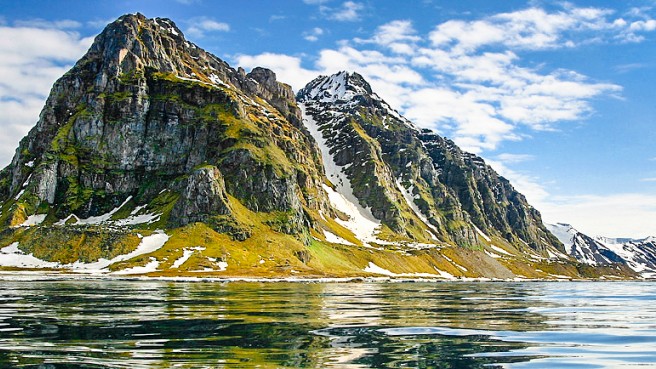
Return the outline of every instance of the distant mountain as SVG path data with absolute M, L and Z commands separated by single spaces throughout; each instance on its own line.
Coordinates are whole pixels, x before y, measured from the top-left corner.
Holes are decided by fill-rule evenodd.
M 643 239 L 592 237 L 586 235 L 578 231 L 568 224 L 559 223 L 547 225 L 547 228 L 564 244 L 566 253 L 582 263 L 594 266 L 602 266 L 625 265 L 644 278 L 656 278 L 656 238 L 650 237 Z
M 316 78 L 296 94 L 269 70 L 257 67 L 249 73 L 233 67 L 188 41 L 170 19 L 125 15 L 105 28 L 82 59 L 55 83 L 36 125 L 21 142 L 10 165 L 0 172 L 0 266 L 22 268 L 50 268 L 89 272 L 162 275 L 270 276 L 352 276 L 542 278 L 596 277 L 602 275 L 631 276 L 616 268 L 583 269 L 565 254 L 565 248 L 544 226 L 539 213 L 502 177 L 477 156 L 461 151 L 453 142 L 415 126 L 382 100 L 360 74 L 344 72 Z

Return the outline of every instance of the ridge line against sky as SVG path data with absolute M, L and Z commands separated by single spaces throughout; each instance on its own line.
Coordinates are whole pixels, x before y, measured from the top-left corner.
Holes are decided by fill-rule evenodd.
M 93 7 L 80 1 L 54 1 L 38 9 L 33 1 L 9 5 L 0 14 L 0 126 L 7 133 L 0 138 L 0 164 L 7 165 L 19 140 L 34 124 L 53 82 L 82 56 L 100 29 L 120 15 L 139 11 L 150 17 L 171 17 L 191 41 L 229 62 L 234 67 L 266 66 L 296 90 L 320 74 L 331 74 L 341 70 L 360 72 L 379 95 L 413 122 L 453 139 L 461 148 L 478 154 L 515 185 L 550 222 L 565 221 L 592 235 L 643 237 L 656 234 L 656 162 L 651 147 L 655 109 L 650 105 L 648 88 L 656 82 L 653 46 L 656 35 L 655 4 L 652 0 L 617 2 L 605 1 L 548 2 L 544 1 L 509 1 L 502 5 L 472 0 L 469 7 L 444 1 L 420 1 L 399 8 L 395 1 L 302 0 L 259 4 L 261 9 L 233 4 L 227 13 L 223 1 L 183 0 L 161 2 L 146 0 L 139 3 L 125 1 Z M 76 18 L 57 7 L 77 6 Z

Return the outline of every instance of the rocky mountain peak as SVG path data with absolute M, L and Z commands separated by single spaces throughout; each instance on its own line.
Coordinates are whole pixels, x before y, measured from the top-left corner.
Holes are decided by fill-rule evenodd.
M 375 116 L 382 121 L 385 128 L 393 128 L 399 125 L 403 129 L 410 128 L 415 131 L 419 131 L 415 125 L 396 111 L 376 93 L 362 75 L 354 72 L 341 71 L 329 76 L 319 76 L 309 83 L 296 94 L 297 101 L 310 105 L 325 106 L 331 105 L 331 110 L 341 112 L 335 115 L 336 118 L 344 114 L 350 115 L 363 110 L 369 115 Z
M 247 75 L 243 69 L 239 71 L 232 68 L 224 61 L 187 40 L 182 32 L 173 21 L 167 18 L 148 18 L 139 13 L 122 16 L 110 24 L 97 36 L 88 52 L 77 64 L 72 73 L 82 72 L 95 75 L 97 89 L 106 89 L 108 81 L 115 77 L 126 79 L 137 79 L 145 74 L 146 69 L 155 70 L 159 73 L 170 74 L 170 76 L 217 86 L 237 88 L 256 95 L 271 103 L 286 116 L 295 116 L 294 109 L 281 103 L 281 100 L 294 100 L 294 94 L 290 86 L 278 82 L 274 72 L 265 68 L 256 67 Z
M 564 244 L 566 253 L 582 264 L 594 266 L 612 266 L 616 268 L 627 268 L 643 278 L 653 278 L 656 274 L 656 245 L 652 236 L 644 239 L 612 238 L 597 236 L 591 237 L 579 231 L 569 224 L 560 223 L 546 225 L 549 230 Z
M 329 76 L 320 76 L 316 78 L 299 91 L 298 96 L 301 101 L 310 100 L 333 103 L 340 102 L 349 102 L 358 98 L 362 98 L 373 94 L 370 86 L 360 74 L 354 72 L 352 74 L 345 71 L 341 71 L 337 73 Z
M 214 230 L 230 231 L 231 237 L 243 239 L 249 235 L 248 227 L 238 220 L 229 199 L 253 211 L 281 212 L 275 223 L 276 230 L 297 234 L 307 231 L 303 208 L 322 207 L 321 195 L 314 194 L 310 205 L 307 199 L 319 180 L 316 156 L 308 138 L 300 127 L 300 113 L 290 86 L 277 81 L 274 72 L 258 67 L 248 74 L 234 69 L 223 61 L 186 40 L 173 21 L 163 18 L 147 18 L 141 14 L 128 14 L 111 23 L 97 36 L 87 53 L 62 77 L 55 83 L 37 124 L 22 141 L 10 166 L 0 172 L 0 192 L 4 209 L 0 210 L 0 225 L 16 226 L 35 216 L 49 225 L 71 216 L 81 219 L 107 213 L 118 206 L 139 211 L 158 208 L 167 226 L 180 226 L 212 218 Z M 169 193 L 164 211 L 161 199 Z
M 278 81 L 275 73 L 268 69 L 260 67 L 254 67 L 248 75 L 240 67 L 238 74 L 237 84 L 241 86 L 244 90 L 266 100 L 277 109 L 296 126 L 300 126 L 301 122 L 300 112 L 296 106 L 295 95 L 290 85 Z
M 150 19 L 139 13 L 124 15 L 108 25 L 95 39 L 87 54 L 80 60 L 72 71 L 74 73 L 80 70 L 99 74 L 97 78 L 98 87 L 104 88 L 108 80 L 114 77 L 128 77 L 143 74 L 144 69 L 149 68 L 165 73 L 170 73 L 179 77 L 194 79 L 213 84 L 235 84 L 238 74 L 223 61 L 186 40 L 183 33 L 172 20 L 165 18 L 154 18 Z
M 329 76 L 320 76 L 298 92 L 297 98 L 305 112 L 308 127 L 320 144 L 324 156 L 333 157 L 327 162 L 336 164 L 337 169 L 327 175 L 347 197 L 355 195 L 360 202 L 355 204 L 370 209 L 373 216 L 394 231 L 416 239 L 437 239 L 464 245 L 480 245 L 490 241 L 489 234 L 496 234 L 520 248 L 527 247 L 542 252 L 549 248 L 562 248 L 557 240 L 544 229 L 538 212 L 528 205 L 524 197 L 512 188 L 508 181 L 501 177 L 479 157 L 462 151 L 451 141 L 425 130 L 420 130 L 377 95 L 366 80 L 360 74 L 343 71 Z

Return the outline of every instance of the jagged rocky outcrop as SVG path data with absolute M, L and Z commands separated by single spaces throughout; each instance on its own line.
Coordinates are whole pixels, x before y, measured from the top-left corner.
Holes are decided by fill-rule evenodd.
M 514 189 L 506 179 L 500 176 L 479 157 L 462 151 L 452 142 L 426 130 L 420 130 L 396 112 L 374 92 L 360 74 L 341 72 L 335 75 L 318 77 L 297 93 L 297 97 L 307 116 L 306 121 L 317 126 L 316 141 L 324 141 L 324 153 L 330 155 L 338 169 L 329 174 L 330 181 L 349 182 L 347 187 L 333 182 L 347 192 L 351 190 L 362 207 L 370 209 L 372 215 L 393 231 L 423 241 L 428 231 L 433 238 L 465 246 L 478 245 L 491 235 L 497 235 L 521 249 L 527 247 L 543 253 L 548 248 L 562 248 L 557 239 L 544 228 L 539 212 L 530 206 L 524 197 Z
M 172 210 L 170 216 L 170 222 L 175 226 L 181 226 L 190 223 L 200 221 L 207 221 L 209 216 L 218 215 L 228 215 L 232 213 L 221 172 L 215 166 L 210 166 L 196 169 L 186 178 L 178 182 L 178 186 L 175 190 L 181 195 Z
M 556 237 L 543 226 L 540 215 L 512 185 L 476 156 L 460 150 L 453 142 L 413 125 L 380 98 L 360 74 L 343 72 L 316 78 L 295 95 L 290 86 L 278 81 L 274 72 L 265 68 L 237 69 L 188 41 L 171 20 L 126 14 L 106 27 L 75 66 L 55 83 L 35 126 L 21 142 L 10 165 L 0 172 L 0 267 L 31 267 L 42 259 L 47 267 L 89 268 L 101 265 L 105 272 L 138 270 L 163 274 L 193 272 L 272 276 L 285 275 L 356 276 L 369 275 L 500 278 L 598 275 L 578 268 Z
M 232 195 L 253 211 L 282 212 L 288 215 L 289 224 L 281 229 L 297 233 L 308 233 L 302 229 L 311 223 L 302 207 L 317 208 L 322 206 L 321 193 L 315 193 L 321 170 L 312 142 L 299 126 L 300 114 L 290 87 L 277 81 L 273 71 L 257 68 L 247 74 L 233 69 L 224 62 L 187 41 L 172 21 L 159 18 L 151 19 L 138 14 L 123 16 L 109 26 L 98 36 L 85 56 L 55 84 L 36 125 L 22 141 L 10 166 L 1 173 L 3 199 L 14 199 L 1 220 L 5 226 L 19 224 L 33 214 L 48 214 L 59 220 L 72 213 L 81 218 L 105 213 L 121 203 L 130 195 L 135 204 L 150 204 L 166 189 L 177 189 L 179 196 L 170 216 L 170 226 L 179 226 L 192 222 L 203 221 L 212 214 L 230 217 L 232 212 L 225 194 Z M 196 169 L 209 164 L 213 169 Z
M 562 251 L 558 241 L 544 226 L 539 212 L 529 204 L 524 196 L 513 188 L 509 181 L 495 172 L 483 159 L 473 154 L 462 151 L 453 142 L 427 130 L 422 130 L 419 136 L 439 172 L 439 180 L 455 193 L 463 209 L 468 215 L 472 223 L 481 230 L 491 233 L 497 233 L 508 241 L 517 244 L 523 244 L 535 250 L 545 251 L 550 245 Z
M 643 239 L 632 239 L 626 238 L 622 239 L 602 237 L 591 237 L 579 231 L 569 224 L 558 223 L 556 224 L 548 224 L 547 228 L 564 244 L 566 253 L 581 263 L 592 266 L 626 266 L 644 278 L 656 278 L 656 238 L 650 237 Z

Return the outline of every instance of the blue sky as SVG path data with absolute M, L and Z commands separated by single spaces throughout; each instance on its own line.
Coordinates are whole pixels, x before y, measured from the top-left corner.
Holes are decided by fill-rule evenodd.
M 421 126 L 435 129 L 467 150 L 479 154 L 527 196 L 549 222 L 567 222 L 592 235 L 643 237 L 656 234 L 656 132 L 653 128 L 656 118 L 653 89 L 656 84 L 656 0 L 602 1 L 455 1 L 293 0 L 265 1 L 176 0 L 109 1 L 1 1 L 0 16 L 0 126 L 5 133 L 0 138 L 0 166 L 8 164 L 20 138 L 33 126 L 53 82 L 84 54 L 94 36 L 109 22 L 126 13 L 140 12 L 149 17 L 168 17 L 175 21 L 187 38 L 235 66 L 273 68 L 279 79 L 298 89 L 319 74 L 331 74 L 341 70 L 357 71 L 368 79 L 375 91 L 402 113 Z

